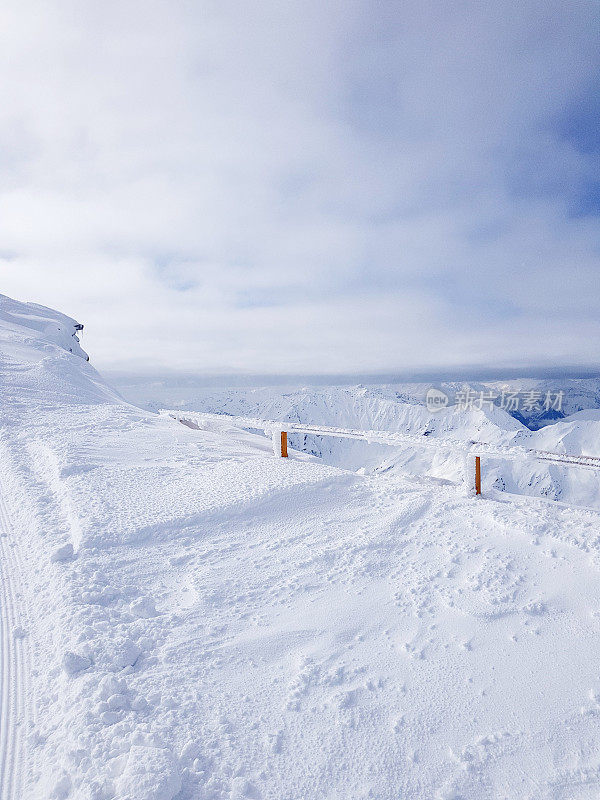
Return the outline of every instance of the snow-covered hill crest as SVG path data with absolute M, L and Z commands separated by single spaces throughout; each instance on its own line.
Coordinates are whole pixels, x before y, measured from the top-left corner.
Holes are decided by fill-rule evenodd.
M 47 350 L 53 345 L 87 360 L 88 356 L 81 347 L 77 333 L 83 327 L 73 319 L 65 315 L 45 307 L 31 303 L 22 303 L 0 294 L 0 334 L 4 347 L 12 342 L 25 344 L 35 342 L 41 350 Z
M 33 405 L 34 399 L 39 402 L 42 398 L 59 406 L 63 405 L 87 403 L 124 402 L 119 393 L 108 384 L 90 364 L 87 353 L 81 347 L 78 335 L 82 326 L 73 319 L 59 312 L 36 304 L 19 302 L 0 294 L 0 367 L 1 373 L 0 396 L 4 401 L 0 411 L 4 416 L 5 425 L 17 415 L 26 418 Z

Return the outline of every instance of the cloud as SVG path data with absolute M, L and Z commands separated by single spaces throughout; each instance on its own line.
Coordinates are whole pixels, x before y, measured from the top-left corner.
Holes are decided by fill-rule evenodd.
M 572 363 L 597 364 L 594 342 L 599 332 L 597 179 L 600 153 L 592 135 L 593 87 L 600 67 L 594 6 L 586 2 L 327 2 L 139 2 L 94 4 L 10 1 L 0 12 L 6 43 L 1 52 L 0 125 L 0 292 L 58 307 L 86 322 L 86 344 L 97 366 L 129 369 L 272 372 L 373 372 L 463 365 Z

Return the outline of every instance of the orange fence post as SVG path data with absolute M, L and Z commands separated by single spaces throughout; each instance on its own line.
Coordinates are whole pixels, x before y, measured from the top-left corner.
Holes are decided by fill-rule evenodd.
M 286 458 L 288 457 L 287 444 L 287 432 L 283 431 L 281 433 L 281 457 Z
M 481 461 L 480 456 L 475 456 L 475 487 L 476 495 L 481 495 Z

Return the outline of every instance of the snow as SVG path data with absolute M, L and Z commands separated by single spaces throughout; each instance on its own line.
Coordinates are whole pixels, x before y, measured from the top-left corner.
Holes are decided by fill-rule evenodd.
M 207 380 L 184 376 L 133 378 L 115 373 L 114 382 L 126 397 L 138 405 L 153 410 L 160 408 L 213 411 L 238 415 L 259 416 L 261 411 L 268 416 L 289 415 L 294 420 L 294 414 L 305 415 L 307 411 L 315 412 L 322 424 L 335 424 L 340 415 L 348 420 L 367 413 L 377 424 L 369 426 L 388 428 L 398 414 L 403 415 L 406 405 L 424 406 L 427 392 L 432 388 L 432 383 L 403 382 L 364 386 L 311 387 L 291 385 L 251 388 L 220 388 L 217 379 Z M 434 386 L 449 397 L 450 407 L 455 401 L 459 392 L 471 392 L 471 397 L 477 398 L 482 391 L 488 398 L 492 392 L 499 404 L 502 393 L 516 393 L 520 396 L 519 406 L 510 412 L 516 420 L 534 430 L 576 413 L 600 410 L 600 380 L 596 377 L 584 378 L 521 378 L 517 380 L 435 381 Z M 559 410 L 544 408 L 544 400 L 549 392 L 552 403 L 562 393 Z M 528 393 L 537 393 L 540 402 L 529 407 L 524 401 Z M 205 384 L 213 382 L 218 385 L 210 387 Z
M 320 457 L 290 448 L 288 460 L 274 457 L 271 437 L 235 427 L 230 420 L 196 429 L 128 404 L 108 386 L 71 341 L 73 320 L 0 297 L 0 544 L 2 587 L 0 794 L 8 798 L 90 800 L 284 800 L 484 798 L 596 798 L 600 791 L 600 541 L 597 512 L 528 496 L 491 490 L 497 476 L 523 478 L 525 467 L 488 464 L 483 498 L 470 497 L 461 481 L 464 464 L 448 453 L 431 458 L 364 442 L 336 442 Z M 535 443 L 570 453 L 594 450 L 597 419 L 577 416 L 534 434 L 500 411 L 429 417 L 418 403 L 380 402 L 369 390 L 344 393 L 308 391 L 303 409 L 310 422 L 506 444 Z M 269 405 L 256 403 L 257 416 L 280 419 L 274 390 Z M 556 465 L 540 464 L 539 480 L 564 475 Z M 57 319 L 65 336 L 45 335 Z
M 63 669 L 70 677 L 80 672 L 88 669 L 92 663 L 90 659 L 86 657 L 70 651 L 68 651 L 63 655 L 62 662 Z
M 172 800 L 181 789 L 181 775 L 176 761 L 170 751 L 162 748 L 133 745 L 128 752 L 125 766 L 118 779 L 116 785 L 117 795 L 122 798 L 143 798 L 147 800 Z
M 535 452 L 550 451 L 557 454 L 598 456 L 600 452 L 600 426 L 594 411 L 581 412 L 537 431 L 531 431 L 498 407 L 466 410 L 453 406 L 431 415 L 423 405 L 381 397 L 380 389 L 326 387 L 279 395 L 272 390 L 250 390 L 250 400 L 247 392 L 233 391 L 227 402 L 221 392 L 216 396 L 235 417 L 224 414 L 180 410 L 162 411 L 195 428 L 223 430 L 234 422 L 252 431 L 272 430 L 274 453 L 279 456 L 279 430 L 287 428 L 291 446 L 313 454 L 330 464 L 357 472 L 398 470 L 473 487 L 474 465 L 472 457 L 465 458 L 465 451 L 480 454 L 484 460 L 484 486 L 487 493 L 498 491 L 529 495 L 600 509 L 600 471 L 585 464 L 567 466 L 539 461 Z M 331 425 L 307 426 L 306 420 L 330 421 L 337 415 L 337 423 L 355 427 L 353 431 Z M 217 400 L 205 393 L 202 405 L 211 409 L 217 405 Z M 237 411 L 249 410 L 256 415 L 262 413 L 263 419 L 237 416 Z M 347 437 L 363 431 L 363 441 L 349 441 Z M 274 423 L 264 418 L 268 416 L 282 421 Z M 261 410 L 259 400 L 265 404 Z

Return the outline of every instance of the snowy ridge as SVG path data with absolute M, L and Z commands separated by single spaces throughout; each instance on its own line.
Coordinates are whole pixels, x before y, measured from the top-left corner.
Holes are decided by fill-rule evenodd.
M 538 408 L 520 402 L 518 408 L 510 411 L 510 418 L 534 430 L 581 412 L 600 409 L 600 377 L 543 379 L 525 378 L 501 381 L 442 381 L 414 383 L 403 382 L 363 386 L 311 386 L 285 385 L 260 388 L 231 388 L 225 389 L 204 387 L 185 377 L 133 379 L 117 375 L 116 383 L 130 400 L 140 406 L 153 410 L 163 407 L 273 418 L 299 413 L 299 418 L 312 419 L 323 424 L 336 424 L 336 419 L 346 419 L 349 427 L 363 427 L 359 419 L 367 414 L 371 420 L 368 427 L 390 429 L 398 417 L 399 409 L 409 405 L 424 410 L 427 391 L 433 386 L 447 393 L 451 406 L 459 393 L 470 392 L 475 399 L 483 392 L 487 397 L 491 391 L 500 400 L 503 392 L 519 394 L 522 400 L 527 393 L 536 393 L 541 399 Z M 545 408 L 543 400 L 548 393 L 554 398 L 561 393 L 560 409 Z M 502 414 L 508 413 L 496 405 L 494 409 Z

